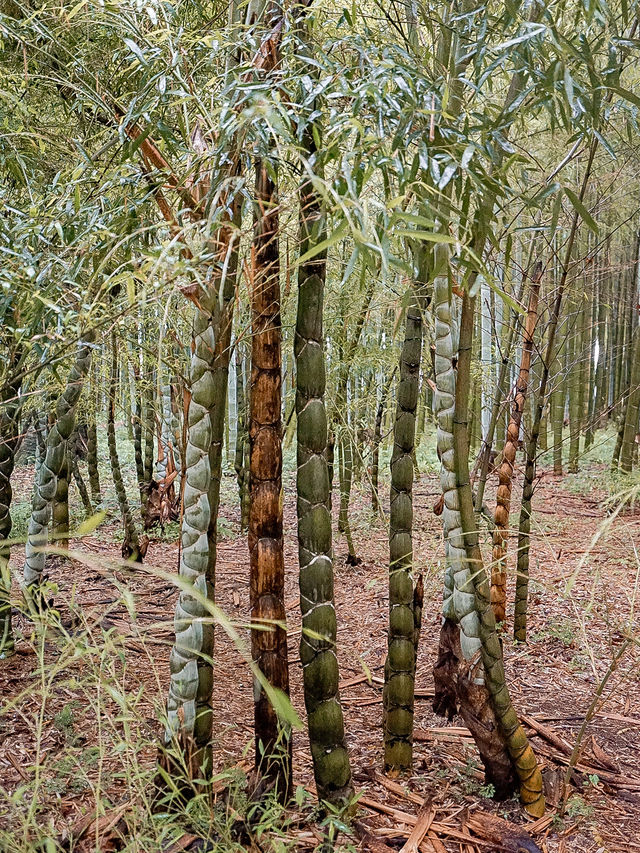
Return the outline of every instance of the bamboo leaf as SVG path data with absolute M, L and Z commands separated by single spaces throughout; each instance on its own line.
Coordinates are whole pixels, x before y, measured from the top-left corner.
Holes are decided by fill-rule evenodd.
M 348 223 L 344 220 L 332 233 L 329 237 L 312 247 L 306 252 L 298 258 L 298 265 L 303 264 L 330 248 L 342 239 L 346 233 L 348 228 Z
M 564 189 L 565 194 L 570 201 L 577 213 L 594 233 L 598 233 L 599 229 L 598 225 L 576 193 L 565 186 Z
M 640 107 L 640 97 L 634 93 L 617 85 L 610 85 L 609 88 L 616 93 L 621 97 L 626 100 L 638 107 Z
M 129 38 L 124 38 L 123 41 L 129 48 L 135 56 L 139 61 L 141 65 L 146 66 L 147 64 L 145 57 L 142 51 L 135 41 Z
M 492 51 L 496 53 L 506 50 L 506 49 L 530 40 L 536 36 L 544 32 L 548 28 L 543 24 L 530 25 L 529 31 L 517 37 L 502 43 L 493 48 Z
M 399 228 L 395 230 L 399 236 L 403 236 L 434 243 L 447 244 L 455 244 L 456 240 L 452 237 L 438 232 L 430 232 L 422 230 L 415 230 L 407 228 Z

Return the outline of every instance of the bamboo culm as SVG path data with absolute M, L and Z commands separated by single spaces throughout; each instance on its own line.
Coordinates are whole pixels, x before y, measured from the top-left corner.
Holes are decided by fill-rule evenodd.
M 10 547 L 4 543 L 9 538 L 12 527 L 12 520 L 10 511 L 12 498 L 11 476 L 13 472 L 15 461 L 15 450 L 18 437 L 18 423 L 20 382 L 10 378 L 3 387 L 2 399 L 0 401 L 0 659 L 6 658 L 14 654 L 14 643 L 12 629 L 10 596 L 11 592 Z M 9 360 L 9 370 L 13 369 L 18 359 L 14 357 Z
M 385 767 L 397 770 L 409 769 L 412 763 L 415 657 L 414 597 L 412 528 L 413 524 L 413 489 L 416 412 L 417 408 L 422 344 L 422 314 L 417 295 L 411 294 L 406 314 L 405 335 L 400 358 L 400 373 L 397 395 L 391 470 L 389 553 L 389 616 L 388 645 L 383 696 L 384 719 Z
M 285 624 L 282 485 L 281 386 L 281 333 L 279 266 L 279 228 L 277 187 L 264 160 L 258 160 L 256 168 L 256 207 L 254 237 L 254 264 L 251 300 L 252 322 L 251 357 L 251 390 L 249 408 L 250 496 L 248 527 L 251 621 L 256 627 L 251 630 L 252 657 L 270 684 L 288 695 L 289 685 L 287 641 Z M 290 729 L 279 721 L 277 712 L 261 684 L 255 681 L 254 688 L 255 759 L 260 774 L 275 785 L 280 800 L 287 801 L 291 780 L 292 741 Z
M 469 476 L 467 426 L 471 348 L 473 331 L 473 301 L 466 292 L 463 299 L 460 333 L 458 366 L 453 423 L 453 448 L 456 482 L 465 551 L 475 592 L 477 614 L 479 618 L 480 632 L 479 638 L 486 682 L 500 728 L 520 782 L 520 797 L 526 811 L 537 818 L 544 814 L 545 802 L 542 777 L 534 754 L 512 704 L 505 678 L 503 657 L 490 598 L 490 590 L 480 551 Z
M 142 557 L 139 538 L 137 528 L 131 511 L 124 484 L 117 449 L 115 425 L 115 411 L 119 371 L 116 338 L 114 333 L 112 337 L 112 359 L 109 388 L 107 427 L 107 440 L 111 471 L 124 529 L 124 539 L 122 547 L 122 554 L 125 559 L 131 558 L 136 561 L 141 561 Z
M 51 504 L 55 496 L 58 476 L 64 464 L 66 453 L 66 443 L 72 433 L 75 423 L 76 409 L 91 362 L 92 345 L 95 335 L 92 330 L 82 335 L 75 362 L 70 371 L 65 389 L 58 399 L 56 405 L 56 419 L 47 436 L 45 456 L 37 475 L 35 485 L 25 550 L 26 554 L 24 569 L 24 584 L 27 591 L 33 591 L 39 587 L 45 567 L 45 553 L 42 549 L 47 543 L 47 529 L 51 511 Z
M 491 600 L 496 622 L 504 622 L 506 618 L 506 561 L 513 474 L 522 418 L 529 384 L 529 375 L 532 356 L 542 269 L 542 264 L 538 262 L 531 278 L 527 315 L 524 328 L 521 361 L 501 463 L 498 469 L 498 484 L 494 522 L 491 574 Z
M 321 251 L 305 263 L 300 264 L 298 274 L 298 301 L 294 347 L 296 366 L 297 462 L 297 496 L 300 602 L 303 628 L 300 649 L 310 745 L 318 798 L 339 804 L 347 803 L 353 792 L 339 689 L 339 672 L 336 647 L 337 625 L 334 597 L 334 565 L 333 561 L 327 412 L 325 406 L 326 379 L 323 331 L 323 314 L 326 253 Z M 326 235 L 321 200 L 314 190 L 311 180 L 305 180 L 300 187 L 300 250 L 302 254 L 323 241 Z M 320 174 L 320 165 L 313 135 L 309 127 L 303 137 L 309 168 Z

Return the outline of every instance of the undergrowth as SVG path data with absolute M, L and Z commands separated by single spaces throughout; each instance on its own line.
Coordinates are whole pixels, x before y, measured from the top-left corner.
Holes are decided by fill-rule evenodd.
M 320 818 L 310 794 L 300 786 L 295 792 L 293 806 L 286 810 L 271 795 L 254 802 L 249 795 L 248 761 L 219 769 L 208 788 L 185 802 L 175 784 L 166 779 L 159 794 L 157 770 L 158 747 L 162 740 L 166 686 L 159 681 L 152 644 L 141 645 L 154 678 L 142 684 L 128 662 L 125 636 L 89 617 L 71 601 L 68 614 L 50 609 L 29 636 L 17 635 L 20 653 L 2 664 L 7 675 L 28 656 L 32 666 L 20 690 L 0 707 L 0 738 L 15 737 L 19 782 L 15 787 L 0 785 L 0 851 L 15 853 L 55 853 L 159 851 L 188 848 L 186 843 L 197 843 L 196 850 L 226 853 L 251 849 L 284 853 L 297 849 L 296 830 L 301 824 L 313 824 L 320 839 L 351 832 L 338 815 Z M 124 606 L 135 616 L 133 600 L 125 595 L 114 601 L 109 610 Z M 355 849 L 346 835 L 344 845 L 333 848 L 347 852 Z M 27 738 L 28 762 L 18 747 Z

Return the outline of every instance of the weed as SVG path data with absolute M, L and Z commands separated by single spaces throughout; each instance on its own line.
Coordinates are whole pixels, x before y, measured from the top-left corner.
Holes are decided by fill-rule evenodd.
M 477 790 L 480 796 L 486 799 L 492 799 L 495 795 L 496 792 L 495 787 L 492 783 L 489 783 L 485 785 L 480 785 Z
M 534 634 L 531 638 L 535 641 L 539 641 L 544 640 L 550 637 L 558 640 L 568 647 L 573 647 L 575 639 L 574 627 L 570 621 L 566 620 L 555 620 L 550 623 L 548 627 Z
M 57 729 L 68 738 L 73 735 L 74 727 L 74 713 L 72 705 L 68 703 L 54 717 L 54 724 Z
M 589 804 L 578 794 L 575 794 L 570 797 L 567 804 L 566 811 L 567 816 L 571 818 L 582 817 L 590 817 L 594 814 L 594 810 L 593 806 Z
M 112 814 L 121 802 L 127 804 L 126 810 L 110 831 L 113 835 L 113 848 L 126 852 L 156 853 L 175 844 L 188 833 L 202 839 L 203 849 L 225 853 L 240 853 L 248 848 L 291 853 L 296 849 L 290 814 L 271 796 L 257 803 L 249 797 L 247 774 L 239 767 L 223 769 L 212 779 L 213 784 L 188 803 L 176 803 L 177 790 L 172 779 L 168 780 L 168 799 L 154 804 L 158 728 L 148 720 L 164 720 L 166 696 L 161 682 L 147 684 L 143 689 L 131 689 L 136 676 L 122 650 L 122 637 L 114 630 L 96 631 L 92 618 L 77 609 L 78 628 L 72 633 L 61 632 L 56 611 L 46 611 L 42 626 L 33 630 L 29 672 L 11 695 L 5 695 L 0 710 L 0 731 L 10 733 L 13 720 L 20 718 L 28 728 L 24 733 L 33 747 L 23 764 L 19 780 L 0 786 L 0 851 L 10 850 L 14 853 L 60 850 L 62 835 L 72 836 L 80 814 L 95 812 L 98 818 Z M 347 835 L 350 831 L 344 814 L 336 811 L 320 828 L 335 853 L 356 850 Z M 305 788 L 297 788 L 295 819 L 315 820 L 314 803 Z M 126 589 L 109 605 L 116 612 L 127 606 Z M 145 651 L 151 661 L 155 652 L 153 645 Z M 66 848 L 78 849 L 74 840 Z M 67 804 L 61 813 L 61 799 Z
M 463 777 L 463 788 L 466 794 L 472 794 L 488 799 L 495 797 L 495 788 L 492 783 L 482 784 L 477 778 L 477 773 L 479 769 L 478 763 L 472 758 L 468 757 L 465 767 L 462 771 Z

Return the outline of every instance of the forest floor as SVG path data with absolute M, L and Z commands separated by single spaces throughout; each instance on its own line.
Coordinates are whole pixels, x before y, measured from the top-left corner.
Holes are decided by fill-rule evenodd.
M 70 545 L 81 558 L 64 564 L 50 556 L 49 578 L 58 585 L 55 601 L 65 629 L 38 639 L 24 616 L 16 615 L 17 655 L 0 664 L 0 850 L 119 850 L 118 836 L 129 837 L 129 850 L 160 850 L 142 837 L 140 807 L 145 812 L 166 690 L 176 589 L 165 575 L 177 571 L 178 543 L 172 533 L 151 542 L 144 568 L 130 571 L 119 568 L 119 524 L 108 521 Z M 636 647 L 624 638 L 637 629 L 640 515 L 633 507 L 611 514 L 607 503 L 613 489 L 605 462 L 584 460 L 581 474 L 557 479 L 544 468 L 534 497 L 529 642 L 518 646 L 505 631 L 504 644 L 508 685 L 545 772 L 552 807 L 544 819 L 528 826 L 540 849 L 549 853 L 621 853 L 640 850 L 640 672 Z M 440 621 L 443 550 L 440 519 L 432 513 L 440 485 L 431 460 L 415 487 L 415 561 L 426 582 L 417 677 L 413 775 L 393 780 L 382 776 L 381 681 L 386 650 L 388 545 L 384 523 L 371 517 L 366 483 L 353 495 L 352 518 L 360 565 L 347 566 L 344 538 L 336 535 L 336 598 L 341 689 L 352 767 L 361 798 L 353 835 L 340 834 L 339 850 L 400 850 L 418 819 L 428 828 L 419 848 L 422 852 L 503 850 L 478 823 L 483 814 L 494 814 L 520 825 L 527 824 L 517 800 L 495 804 L 485 786 L 475 746 L 458 719 L 449 724 L 431 711 L 432 667 L 436 659 Z M 218 627 L 216 637 L 214 703 L 215 753 L 224 787 L 230 778 L 242 779 L 251 759 L 253 710 L 251 677 L 239 647 Z M 224 481 L 216 587 L 218 605 L 247 638 L 249 583 L 246 538 L 240 535 L 235 484 L 230 474 Z M 294 768 L 297 809 L 278 825 L 263 827 L 262 850 L 314 850 L 323 836 L 311 819 L 313 781 L 307 740 L 303 731 L 294 734 Z M 293 479 L 288 474 L 285 491 L 286 596 L 292 703 L 304 720 L 298 646 L 300 630 L 297 584 L 296 518 Z M 555 814 L 568 759 L 593 701 L 593 716 L 582 737 L 580 756 L 564 818 Z M 14 478 L 17 506 L 29 499 L 33 470 L 20 466 Z M 195 849 L 185 835 L 163 850 Z M 16 579 L 22 570 L 22 548 L 14 547 L 13 564 Z M 517 478 L 513 507 L 518 507 L 521 476 Z M 216 850 L 243 849 L 230 841 Z M 35 838 L 50 843 L 36 849 Z

